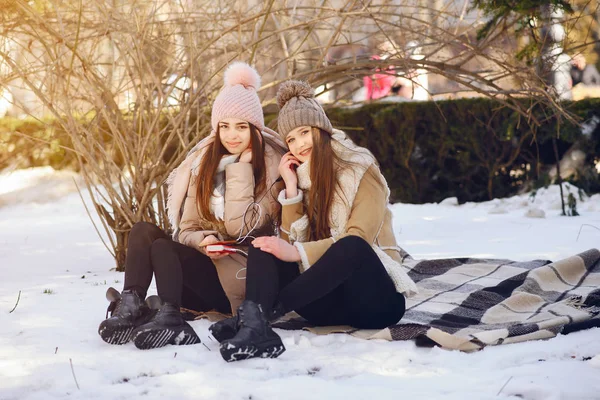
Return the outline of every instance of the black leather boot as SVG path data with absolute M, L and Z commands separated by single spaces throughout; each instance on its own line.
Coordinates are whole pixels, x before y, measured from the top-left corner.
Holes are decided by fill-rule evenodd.
M 107 318 L 101 322 L 98 331 L 102 339 L 109 344 L 116 344 L 120 345 L 129 342 L 132 337 L 132 333 L 135 328 L 149 321 L 153 313 L 146 303 L 136 292 L 129 290 L 125 290 L 121 293 L 112 287 L 107 290 L 106 297 L 111 303 L 107 311 Z M 111 317 L 108 319 L 108 312 L 111 312 Z
M 226 340 L 232 339 L 236 335 L 238 331 L 238 326 L 239 320 L 238 315 L 234 315 L 234 316 L 218 321 L 212 324 L 209 328 L 211 335 L 220 343 Z
M 219 343 L 232 338 L 237 334 L 239 326 L 239 319 L 237 314 L 233 316 L 216 322 L 209 327 L 209 330 L 211 334 Z M 273 322 L 286 314 L 286 312 L 282 303 L 277 303 L 273 308 L 268 318 L 269 322 Z
M 234 337 L 228 340 L 224 340 L 220 345 L 220 352 L 224 360 L 228 362 L 242 360 L 255 357 L 270 358 L 276 358 L 286 350 L 279 336 L 273 331 L 267 318 L 259 305 L 251 300 L 245 300 L 239 308 L 237 313 L 238 321 L 238 332 Z
M 191 326 L 183 319 L 178 306 L 170 303 L 163 303 L 154 317 L 147 323 L 136 328 L 132 334 L 134 343 L 137 348 L 145 350 L 162 347 L 168 344 L 177 345 L 188 345 L 200 343 L 200 339 L 196 334 Z

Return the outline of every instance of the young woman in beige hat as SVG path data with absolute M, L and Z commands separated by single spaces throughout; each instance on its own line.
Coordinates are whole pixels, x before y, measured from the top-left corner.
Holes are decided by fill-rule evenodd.
M 400 265 L 406 254 L 397 246 L 392 227 L 392 216 L 388 207 L 389 189 L 373 155 L 366 149 L 355 145 L 342 131 L 334 129 L 321 106 L 314 98 L 313 89 L 302 81 L 287 81 L 279 88 L 277 101 L 280 107 L 277 129 L 290 150 L 282 159 L 278 169 L 286 185 L 277 198 L 282 206 L 281 237 L 262 237 L 254 240 L 250 249 L 247 270 L 246 300 L 241 305 L 235 318 L 213 325 L 210 330 L 221 342 L 220 352 L 225 360 L 232 361 L 252 357 L 276 357 L 285 350 L 280 338 L 271 328 L 269 321 L 293 310 L 315 325 L 350 325 L 357 328 L 378 329 L 397 323 L 405 312 L 405 296 L 416 292 L 416 286 Z M 225 325 L 236 329 L 222 329 Z

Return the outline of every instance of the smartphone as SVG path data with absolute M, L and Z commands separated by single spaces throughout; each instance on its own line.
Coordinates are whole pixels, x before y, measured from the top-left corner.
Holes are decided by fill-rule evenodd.
M 217 253 L 221 253 L 232 254 L 237 252 L 237 249 L 235 248 L 220 244 L 211 244 L 206 246 L 206 252 Z

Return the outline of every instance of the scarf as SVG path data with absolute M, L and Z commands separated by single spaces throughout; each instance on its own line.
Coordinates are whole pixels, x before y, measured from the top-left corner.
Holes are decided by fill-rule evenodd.
M 210 199 L 210 210 L 217 220 L 224 220 L 224 215 L 225 201 L 224 199 L 226 183 L 225 182 L 225 169 L 227 165 L 232 164 L 238 161 L 240 155 L 226 155 L 221 158 L 214 177 L 214 188 L 213 193 Z

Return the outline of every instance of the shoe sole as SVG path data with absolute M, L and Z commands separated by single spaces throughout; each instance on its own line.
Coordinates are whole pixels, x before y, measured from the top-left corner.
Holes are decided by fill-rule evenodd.
M 100 326 L 98 331 L 100 336 L 106 343 L 114 345 L 122 345 L 130 342 L 133 338 L 133 333 L 135 328 L 146 323 L 156 314 L 156 310 L 151 310 L 151 311 L 137 319 L 130 325 L 128 326 L 115 327 L 110 324 L 110 319 L 103 321 Z M 101 325 L 106 324 L 104 327 Z
M 145 350 L 163 347 L 169 344 L 176 345 L 191 345 L 201 343 L 200 338 L 195 333 L 191 327 L 188 326 L 184 328 L 143 329 L 136 333 L 133 339 L 135 345 L 138 349 Z
M 228 342 L 220 344 L 220 353 L 225 361 L 230 362 L 239 361 L 257 357 L 264 358 L 276 358 L 286 350 L 285 347 L 281 341 L 276 341 L 269 344 L 261 346 L 237 346 Z
M 122 329 L 110 329 L 110 327 L 107 327 L 99 329 L 99 334 L 104 341 L 109 344 L 116 345 L 122 345 L 128 343 L 132 338 L 132 334 L 135 327 L 130 327 Z

